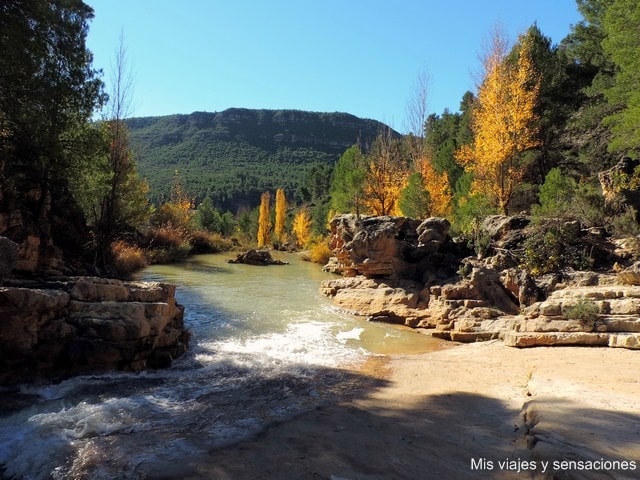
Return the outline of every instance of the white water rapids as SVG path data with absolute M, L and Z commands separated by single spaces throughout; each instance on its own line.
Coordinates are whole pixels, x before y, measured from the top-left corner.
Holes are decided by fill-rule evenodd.
M 76 377 L 54 385 L 25 385 L 0 391 L 0 479 L 98 479 L 159 477 L 214 450 L 254 435 L 270 424 L 333 401 L 358 389 L 356 374 L 340 367 L 355 367 L 371 354 L 428 350 L 436 341 L 422 335 L 384 325 L 370 323 L 332 310 L 329 301 L 317 292 L 321 280 L 332 276 L 320 272 L 319 266 L 299 261 L 295 255 L 279 255 L 291 265 L 262 267 L 227 264 L 225 255 L 202 255 L 178 265 L 149 267 L 138 278 L 176 283 L 178 301 L 185 306 L 185 323 L 193 334 L 191 349 L 168 369 L 138 373 L 113 373 Z

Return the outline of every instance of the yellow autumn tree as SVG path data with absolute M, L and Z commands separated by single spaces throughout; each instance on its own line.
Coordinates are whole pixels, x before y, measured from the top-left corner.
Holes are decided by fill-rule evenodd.
M 192 226 L 191 224 L 195 213 L 193 209 L 193 202 L 183 186 L 180 172 L 175 169 L 169 202 L 163 203 L 154 215 L 152 219 L 152 223 L 181 229 L 190 230 Z
M 275 215 L 274 234 L 276 238 L 279 242 L 283 241 L 285 233 L 286 205 L 286 199 L 284 189 L 276 189 L 275 208 Z
M 447 172 L 438 173 L 434 167 L 432 162 L 428 157 L 423 157 L 418 163 L 419 171 L 422 177 L 425 188 L 429 194 L 429 212 L 431 216 L 440 217 L 446 217 L 451 214 L 452 202 L 452 196 Z
M 363 204 L 373 215 L 396 215 L 400 214 L 398 203 L 400 193 L 406 184 L 409 172 L 402 151 L 400 142 L 392 138 L 390 131 L 386 131 L 377 137 L 370 152 L 363 190 Z
M 257 239 L 258 246 L 265 246 L 269 244 L 271 232 L 270 205 L 270 195 L 268 191 L 261 194 L 261 200 L 259 210 L 258 228 Z
M 456 157 L 473 176 L 472 193 L 480 193 L 490 198 L 501 211 L 506 214 L 515 189 L 522 181 L 525 171 L 525 166 L 522 161 L 522 153 L 539 145 L 535 109 L 539 94 L 540 78 L 533 68 L 530 42 L 522 36 L 516 62 L 506 61 L 507 48 L 503 36 L 497 31 L 493 36 L 491 47 L 483 62 L 484 78 L 478 90 L 477 101 L 472 112 L 472 129 L 474 136 L 473 142 L 469 145 L 464 146 L 456 152 Z
M 303 247 L 308 244 L 311 238 L 311 230 L 312 220 L 307 210 L 305 209 L 300 209 L 296 214 L 293 221 L 292 228 L 294 234 L 297 240 L 299 246 Z

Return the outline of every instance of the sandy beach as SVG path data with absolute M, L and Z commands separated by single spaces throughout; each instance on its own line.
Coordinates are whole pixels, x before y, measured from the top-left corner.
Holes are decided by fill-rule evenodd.
M 621 349 L 578 347 L 515 349 L 496 341 L 455 346 L 439 351 L 416 355 L 395 355 L 371 362 L 359 373 L 346 400 L 298 416 L 288 421 L 274 425 L 254 439 L 212 452 L 196 464 L 180 466 L 183 478 L 238 479 L 325 479 L 329 480 L 416 479 L 442 478 L 447 479 L 640 479 L 640 352 Z M 169 478 L 178 472 L 165 471 L 156 478 Z

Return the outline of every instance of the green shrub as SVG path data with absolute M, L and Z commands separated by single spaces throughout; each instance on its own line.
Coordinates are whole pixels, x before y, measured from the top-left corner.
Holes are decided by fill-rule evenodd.
M 598 320 L 599 308 L 594 302 L 585 300 L 580 300 L 577 304 L 563 308 L 563 314 L 567 319 L 580 321 L 583 324 L 595 323 Z
M 559 272 L 567 268 L 582 270 L 590 269 L 594 263 L 589 254 L 589 245 L 583 242 L 581 228 L 579 222 L 564 222 L 556 220 L 536 224 L 529 230 L 527 238 L 523 243 L 523 247 L 520 258 L 522 266 L 535 276 L 553 272 Z

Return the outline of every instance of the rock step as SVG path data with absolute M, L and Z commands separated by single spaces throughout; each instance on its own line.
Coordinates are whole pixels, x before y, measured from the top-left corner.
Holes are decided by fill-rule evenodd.
M 608 347 L 614 347 L 632 349 L 640 349 L 640 333 L 613 333 L 609 335 L 609 340 Z
M 628 298 L 640 298 L 640 286 L 622 285 L 617 285 L 613 286 L 596 286 L 574 287 L 567 288 L 554 291 L 549 295 L 548 300 L 576 299 L 577 300 L 606 300 Z
M 565 346 L 576 345 L 599 346 L 608 346 L 610 334 L 604 333 L 572 332 L 505 332 L 503 339 L 506 346 L 521 347 L 548 346 Z

